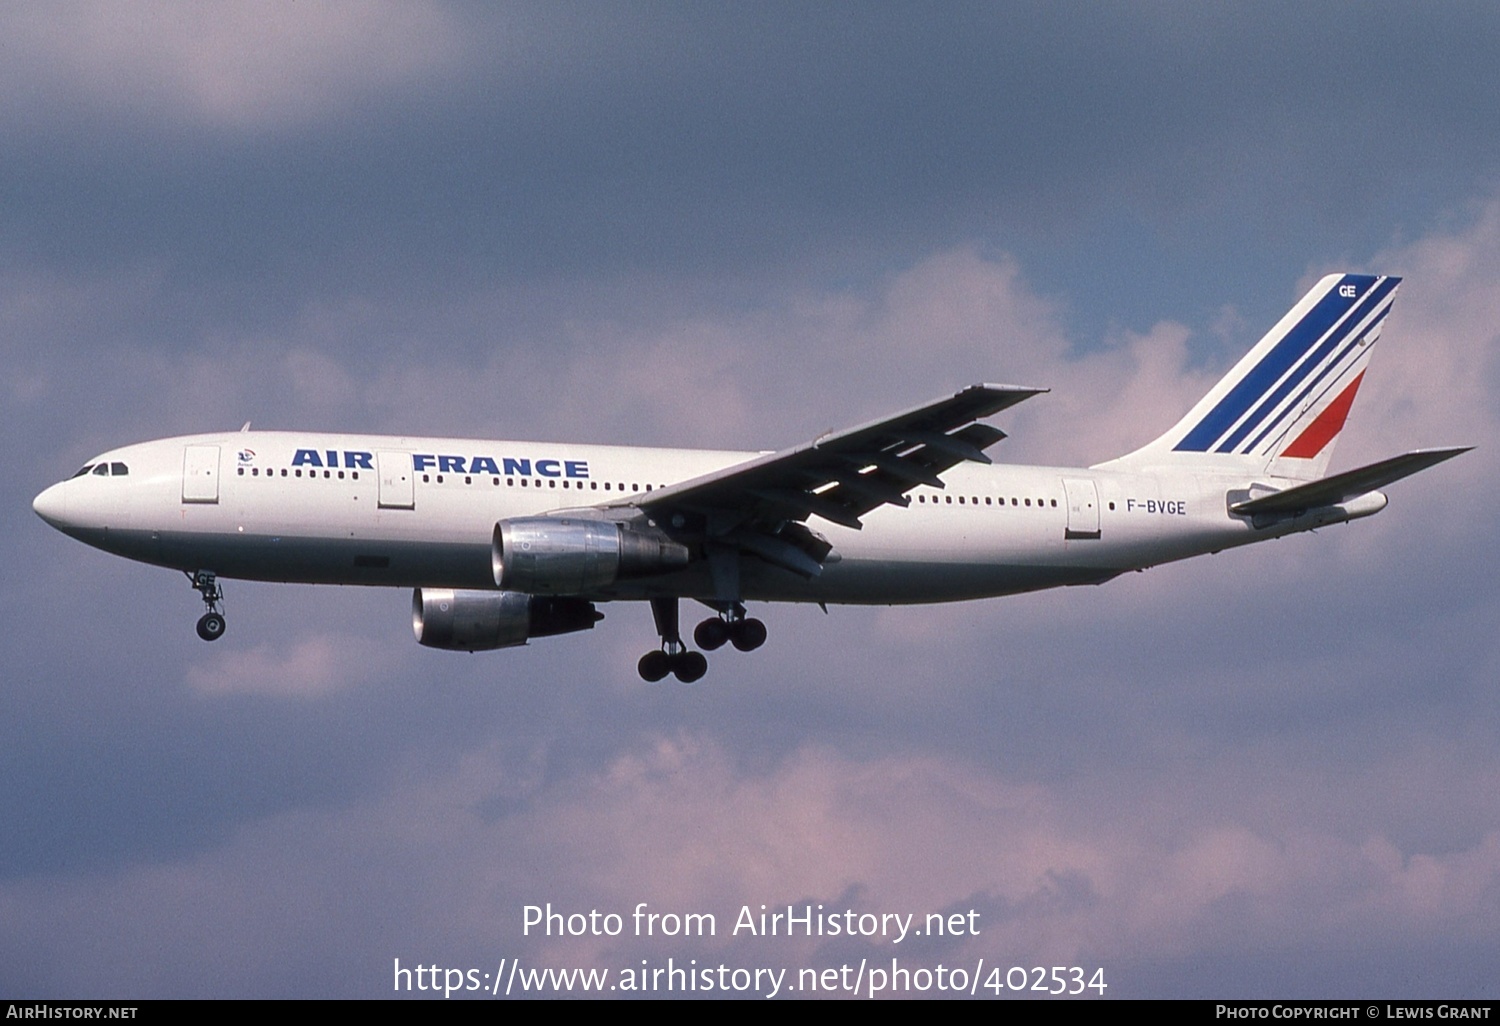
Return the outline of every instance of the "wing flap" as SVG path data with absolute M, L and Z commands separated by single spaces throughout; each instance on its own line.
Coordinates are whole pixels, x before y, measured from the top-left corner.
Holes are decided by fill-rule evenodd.
M 801 547 L 781 537 L 742 528 L 726 536 L 723 541 L 752 553 L 769 563 L 797 574 L 807 579 L 815 579 L 822 573 L 823 564 Z

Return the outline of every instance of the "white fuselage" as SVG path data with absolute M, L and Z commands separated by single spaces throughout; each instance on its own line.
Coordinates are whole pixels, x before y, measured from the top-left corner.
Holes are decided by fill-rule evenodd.
M 493 590 L 492 537 L 497 520 L 607 504 L 629 505 L 630 497 L 753 459 L 756 453 L 452 439 L 245 431 L 168 439 L 123 447 L 93 460 L 126 472 L 88 473 L 54 485 L 35 500 L 37 512 L 59 529 L 98 548 L 151 564 L 252 580 Z M 954 601 L 1106 580 L 1122 572 L 1318 526 L 1303 516 L 1259 531 L 1227 510 L 1226 494 L 1250 482 L 1207 469 L 1143 472 L 964 463 L 941 475 L 946 487 L 917 486 L 907 507 L 888 505 L 866 514 L 862 531 L 811 518 L 808 523 L 834 546 L 822 574 L 811 580 L 744 555 L 740 572 L 743 599 L 878 604 Z M 614 584 L 585 598 L 604 600 L 657 596 L 708 597 L 714 594 L 707 570 L 698 562 L 684 570 Z

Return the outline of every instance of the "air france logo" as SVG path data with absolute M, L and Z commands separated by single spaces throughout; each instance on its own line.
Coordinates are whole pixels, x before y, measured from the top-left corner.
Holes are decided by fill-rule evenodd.
M 372 454 L 368 452 L 344 451 L 340 463 L 340 452 L 336 450 L 327 450 L 321 453 L 317 450 L 305 449 L 297 449 L 292 460 L 292 467 L 299 466 L 374 470 Z
M 413 454 L 413 464 L 416 471 L 433 470 L 444 473 L 502 476 L 533 476 L 580 479 L 589 477 L 586 461 L 561 461 L 554 459 L 539 459 L 503 457 L 499 459 L 483 455 L 468 457 L 452 455 Z
M 416 453 L 411 456 L 414 472 L 435 471 L 445 474 L 459 474 L 584 479 L 589 477 L 588 461 L 461 455 Z M 293 467 L 340 468 L 374 470 L 372 453 L 365 451 L 297 449 L 292 460 Z M 242 451 L 241 462 L 247 462 Z

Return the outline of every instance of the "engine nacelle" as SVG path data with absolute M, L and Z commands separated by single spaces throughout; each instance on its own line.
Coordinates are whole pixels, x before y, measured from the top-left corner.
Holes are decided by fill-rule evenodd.
M 690 558 L 687 547 L 666 537 L 639 532 L 616 522 L 559 517 L 535 517 L 503 520 L 495 525 L 492 543 L 492 566 L 495 583 L 502 589 L 541 595 L 579 595 L 605 588 L 617 580 L 669 572 L 686 566 Z
M 516 592 L 418 588 L 413 592 L 413 629 L 417 641 L 424 646 L 447 650 L 472 651 L 487 650 L 524 644 L 528 639 L 589 629 L 603 617 L 590 602 L 582 599 L 533 596 Z

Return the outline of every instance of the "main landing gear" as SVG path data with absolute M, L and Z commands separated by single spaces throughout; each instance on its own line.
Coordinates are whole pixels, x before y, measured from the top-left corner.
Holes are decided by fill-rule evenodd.
M 638 672 L 643 679 L 651 683 L 659 682 L 671 672 L 683 683 L 695 683 L 707 673 L 707 658 L 700 653 L 688 650 L 680 638 L 678 600 L 674 598 L 652 598 L 650 602 L 657 631 L 661 638 L 661 649 L 646 653 L 638 662 Z
M 675 598 L 652 598 L 651 605 L 658 633 L 661 637 L 661 648 L 647 653 L 639 661 L 638 668 L 641 678 L 654 684 L 672 673 L 683 683 L 695 683 L 707 673 L 707 658 L 700 652 L 688 650 L 681 639 L 679 625 L 679 600 Z M 701 648 L 712 652 L 730 641 L 739 651 L 750 651 L 761 646 L 767 638 L 766 626 L 758 619 L 746 617 L 743 605 L 735 601 L 718 616 L 701 621 L 694 630 L 694 641 Z
M 222 637 L 226 628 L 226 622 L 221 606 L 223 599 L 223 591 L 214 573 L 207 571 L 199 571 L 188 574 L 192 587 L 199 592 L 207 609 L 204 615 L 197 621 L 196 628 L 199 637 L 205 641 L 214 641 Z
M 745 610 L 742 604 L 736 603 L 718 616 L 706 619 L 698 624 L 694 631 L 694 639 L 701 649 L 715 651 L 729 641 L 737 650 L 747 652 L 759 648 L 767 640 L 767 629 L 761 620 L 745 616 Z

